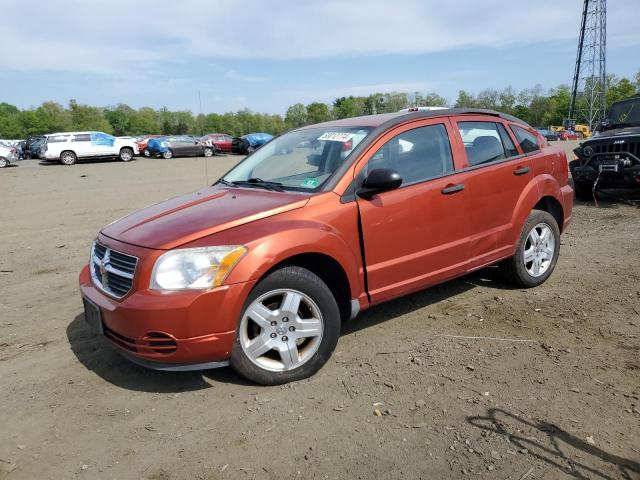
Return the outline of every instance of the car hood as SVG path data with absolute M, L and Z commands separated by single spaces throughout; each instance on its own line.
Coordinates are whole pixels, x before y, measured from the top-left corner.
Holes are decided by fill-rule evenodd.
M 192 193 L 167 200 L 156 205 L 139 210 L 108 225 L 100 232 L 104 235 L 119 241 L 142 247 L 157 249 L 172 249 L 184 244 L 233 227 L 302 207 L 309 201 L 309 195 L 294 193 L 268 191 L 255 188 L 241 188 L 213 186 Z
M 603 131 L 592 137 L 593 140 L 605 139 L 608 138 L 629 135 L 640 135 L 640 126 L 632 126 L 626 127 L 616 128 L 608 130 Z

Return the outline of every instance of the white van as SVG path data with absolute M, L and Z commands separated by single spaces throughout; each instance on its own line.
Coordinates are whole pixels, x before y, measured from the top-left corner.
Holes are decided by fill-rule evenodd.
M 104 133 L 92 131 L 94 132 L 70 132 L 45 135 L 45 140 L 40 152 L 40 158 L 44 160 L 56 160 L 66 165 L 72 165 L 82 159 L 108 159 L 117 158 L 126 162 L 131 160 L 134 156 L 139 154 L 137 145 L 131 137 L 121 138 Z

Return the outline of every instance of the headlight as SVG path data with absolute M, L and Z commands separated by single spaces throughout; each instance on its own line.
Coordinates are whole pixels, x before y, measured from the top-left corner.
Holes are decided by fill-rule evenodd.
M 243 246 L 214 246 L 206 247 L 172 250 L 159 257 L 155 264 L 152 275 L 150 288 L 160 290 L 206 289 L 220 286 L 237 262 L 246 253 L 247 248 Z

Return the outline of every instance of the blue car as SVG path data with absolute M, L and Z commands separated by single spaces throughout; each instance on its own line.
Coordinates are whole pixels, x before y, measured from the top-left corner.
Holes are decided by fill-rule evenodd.
M 242 136 L 233 138 L 232 145 L 232 153 L 245 154 L 251 153 L 272 139 L 274 136 L 267 133 L 251 133 Z

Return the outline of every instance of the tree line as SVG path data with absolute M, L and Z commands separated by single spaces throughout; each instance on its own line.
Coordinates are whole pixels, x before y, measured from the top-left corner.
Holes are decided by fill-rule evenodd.
M 257 113 L 246 109 L 235 112 L 202 114 L 194 115 L 190 110 L 171 111 L 166 108 L 156 109 L 145 107 L 135 109 L 125 104 L 103 107 L 80 104 L 73 100 L 65 107 L 55 102 L 45 102 L 38 107 L 22 110 L 8 103 L 0 103 L 0 139 L 20 139 L 29 135 L 68 131 L 98 130 L 119 136 L 151 134 L 199 134 L 221 132 L 237 136 L 252 132 L 265 132 L 277 135 L 294 128 L 330 120 L 370 114 L 393 112 L 412 106 L 446 106 L 464 108 L 486 108 L 512 114 L 535 126 L 561 125 L 568 113 L 571 94 L 568 84 L 546 90 L 539 85 L 532 88 L 518 91 L 509 86 L 501 90 L 487 88 L 475 94 L 461 90 L 453 103 L 436 93 L 377 93 L 366 96 L 349 96 L 337 98 L 330 104 L 314 102 L 307 105 L 296 103 L 288 108 L 284 117 L 278 114 Z M 615 101 L 640 93 L 640 70 L 633 79 L 608 75 L 606 96 L 608 105 Z

